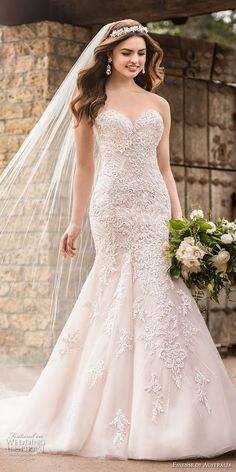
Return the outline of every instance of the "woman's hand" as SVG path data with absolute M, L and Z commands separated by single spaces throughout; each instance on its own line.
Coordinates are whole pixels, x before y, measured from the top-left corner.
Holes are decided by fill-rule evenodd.
M 74 246 L 75 242 L 79 235 L 81 230 L 81 226 L 77 224 L 73 223 L 70 223 L 68 227 L 62 236 L 60 243 L 60 248 L 61 254 L 65 257 L 69 256 L 70 257 L 74 257 L 76 253 L 75 252 L 76 248 Z
M 172 216 L 172 219 L 178 220 L 182 220 L 183 218 L 183 216 L 181 215 L 175 215 L 177 216 Z

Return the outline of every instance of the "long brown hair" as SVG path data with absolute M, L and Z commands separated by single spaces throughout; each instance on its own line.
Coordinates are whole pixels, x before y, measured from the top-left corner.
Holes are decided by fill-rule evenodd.
M 70 106 L 72 112 L 76 119 L 74 126 L 76 127 L 84 114 L 90 125 L 93 125 L 95 119 L 98 113 L 100 107 L 104 105 L 107 98 L 105 91 L 105 86 L 107 78 L 106 69 L 108 56 L 115 46 L 125 39 L 135 35 L 143 37 L 146 44 L 146 53 L 145 74 L 140 73 L 133 79 L 137 84 L 147 91 L 155 92 L 164 79 L 164 67 L 160 66 L 163 56 L 163 51 L 157 42 L 150 37 L 146 32 L 129 32 L 117 37 L 110 37 L 109 35 L 113 30 L 128 26 L 140 25 L 139 21 L 131 20 L 122 20 L 112 24 L 100 44 L 95 48 L 92 62 L 78 73 L 77 82 L 78 95 L 71 101 Z

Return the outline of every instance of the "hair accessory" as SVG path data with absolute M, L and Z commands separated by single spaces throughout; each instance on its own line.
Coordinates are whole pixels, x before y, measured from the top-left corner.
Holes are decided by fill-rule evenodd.
M 119 29 L 111 31 L 110 37 L 114 37 L 119 36 L 123 34 L 126 34 L 130 32 L 143 32 L 147 33 L 148 32 L 148 28 L 140 24 L 141 25 L 136 25 L 128 27 L 123 27 Z

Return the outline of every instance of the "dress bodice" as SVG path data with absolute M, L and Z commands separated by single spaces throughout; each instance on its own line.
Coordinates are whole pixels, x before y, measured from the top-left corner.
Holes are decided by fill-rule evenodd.
M 156 207 L 158 201 L 165 213 L 169 205 L 169 199 L 168 192 L 158 165 L 157 158 L 157 146 L 162 136 L 164 128 L 163 118 L 158 110 L 150 109 L 144 111 L 133 121 L 129 119 L 126 115 L 113 109 L 109 109 L 100 113 L 96 118 L 94 128 L 95 137 L 99 148 L 100 160 L 100 166 L 98 178 L 95 189 L 94 202 L 100 196 L 103 200 L 105 206 L 105 199 L 107 204 L 111 208 L 114 213 L 114 206 L 118 207 L 120 212 L 125 208 L 132 208 L 136 216 L 139 211 L 142 212 L 154 205 Z
M 132 120 L 122 113 L 116 110 L 109 109 L 100 113 L 99 113 L 95 121 L 94 132 L 102 154 L 106 153 L 112 149 L 117 154 L 129 153 L 129 155 L 138 151 L 140 153 L 142 150 L 146 153 L 155 150 L 161 138 L 164 127 L 162 115 L 156 109 L 149 109 L 144 111 L 134 120 Z

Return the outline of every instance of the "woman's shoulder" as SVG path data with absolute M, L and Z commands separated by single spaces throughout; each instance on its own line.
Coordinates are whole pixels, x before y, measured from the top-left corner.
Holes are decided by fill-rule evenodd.
M 169 102 L 163 97 L 155 93 L 149 91 L 145 91 L 149 94 L 149 98 L 152 102 L 155 107 L 156 104 L 157 108 L 159 106 L 165 110 L 169 109 Z
M 169 111 L 170 107 L 169 102 L 163 97 L 154 92 L 148 91 L 145 90 L 144 93 L 145 93 L 150 104 L 155 107 L 159 107 L 164 111 Z

